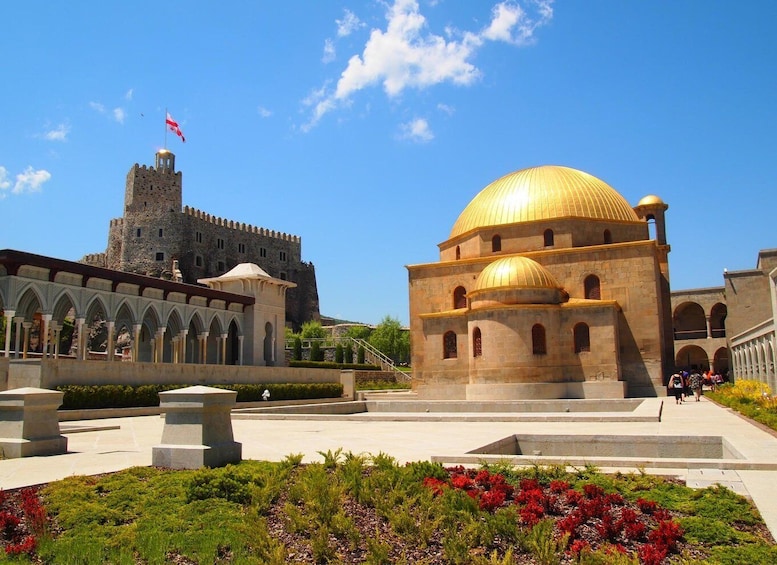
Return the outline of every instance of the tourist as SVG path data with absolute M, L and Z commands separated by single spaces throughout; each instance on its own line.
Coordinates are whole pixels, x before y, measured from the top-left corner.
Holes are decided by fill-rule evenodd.
M 270 393 L 268 389 L 265 389 L 262 394 L 262 397 L 263 401 L 269 401 L 270 395 Z
M 695 371 L 690 375 L 689 382 L 690 388 L 695 398 L 696 402 L 699 402 L 702 391 L 702 376 L 697 372 L 699 371 Z
M 677 404 L 682 404 L 683 400 L 684 383 L 681 373 L 674 373 L 670 378 L 667 386 L 668 388 L 668 396 L 674 396 Z

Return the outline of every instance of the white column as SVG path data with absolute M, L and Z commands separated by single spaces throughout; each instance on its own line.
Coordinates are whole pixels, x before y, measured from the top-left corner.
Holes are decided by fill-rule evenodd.
M 15 310 L 6 310 L 5 313 L 6 324 L 5 325 L 6 329 L 5 342 L 5 351 L 4 355 L 6 358 L 10 357 L 10 348 L 13 318 L 15 314 Z
M 207 360 L 207 339 L 209 335 L 209 332 L 204 332 L 199 335 L 201 341 L 200 354 L 200 364 L 206 364 Z
M 77 360 L 86 360 L 86 347 L 87 341 L 84 335 L 85 318 L 77 318 L 75 321 L 75 325 L 77 333 Z
M 226 347 L 228 336 L 227 332 L 223 334 L 221 334 L 221 364 L 225 365 L 226 363 Z
M 30 333 L 32 326 L 32 322 L 23 322 L 24 333 L 23 352 L 22 358 L 25 359 L 28 357 L 29 343 L 30 337 Z
M 108 339 L 106 353 L 107 361 L 112 362 L 114 361 L 115 346 L 114 339 L 114 330 L 115 322 L 111 320 L 107 322 L 108 334 Z
M 22 327 L 24 320 L 24 316 L 18 316 L 13 319 L 15 326 L 15 354 L 14 358 L 18 359 L 20 356 L 21 347 Z
M 58 322 L 52 320 L 50 327 L 52 335 L 53 345 L 53 358 L 58 360 L 59 350 L 59 340 L 61 327 Z
M 133 327 L 133 338 L 132 357 L 132 361 L 135 362 L 139 361 L 139 353 L 140 339 L 142 324 L 134 324 Z
M 184 329 L 186 330 L 181 330 L 180 334 L 181 338 L 181 352 L 180 363 L 186 363 L 187 341 L 188 329 Z
M 151 361 L 152 363 L 156 363 L 156 339 L 151 337 L 150 341 L 151 353 Z
M 42 347 L 42 358 L 48 357 L 49 335 L 49 328 L 52 317 L 52 314 L 43 314 L 41 319 L 43 326 L 41 329 L 41 336 L 43 340 Z
M 244 345 L 244 336 L 239 334 L 238 339 L 239 346 L 238 351 L 238 364 L 242 366 L 243 365 L 244 353 L 243 349 Z

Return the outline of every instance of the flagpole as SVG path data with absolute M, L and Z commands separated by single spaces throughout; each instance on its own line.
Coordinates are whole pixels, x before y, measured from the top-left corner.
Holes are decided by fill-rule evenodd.
M 164 120 L 165 118 L 164 127 L 164 147 L 165 151 L 167 149 L 166 145 L 167 139 L 167 131 L 168 129 L 166 121 L 167 119 L 167 106 L 165 109 L 165 113 Z

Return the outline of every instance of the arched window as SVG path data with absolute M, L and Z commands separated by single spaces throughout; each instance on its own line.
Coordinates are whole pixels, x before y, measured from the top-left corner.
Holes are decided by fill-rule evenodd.
M 463 286 L 459 286 L 454 289 L 453 296 L 453 305 L 454 309 L 466 308 L 467 304 L 466 297 L 466 290 Z
M 455 258 L 456 260 L 460 260 L 461 256 L 460 246 L 456 246 L 455 253 Z
M 603 237 L 605 245 L 606 244 L 611 244 L 612 242 L 612 237 L 611 233 L 609 229 L 605 229 L 604 232 Z
M 574 341 L 575 353 L 587 352 L 590 351 L 590 338 L 588 325 L 584 323 L 579 323 L 574 326 L 573 334 L 574 332 Z
M 595 275 L 590 275 L 585 278 L 584 283 L 584 298 L 592 300 L 601 300 L 600 279 Z
M 535 324 L 532 328 L 532 347 L 534 355 L 543 355 L 547 354 L 546 335 L 545 328 L 540 324 Z
M 443 335 L 444 357 L 446 359 L 457 358 L 457 337 L 454 331 L 448 331 Z
M 497 252 L 501 251 L 501 236 L 499 235 L 494 235 L 492 238 L 492 252 Z
M 552 229 L 546 229 L 544 232 L 544 246 L 546 247 L 550 247 L 554 246 L 554 233 Z
M 482 346 L 481 331 L 477 326 L 473 331 L 473 357 L 478 357 L 482 356 Z

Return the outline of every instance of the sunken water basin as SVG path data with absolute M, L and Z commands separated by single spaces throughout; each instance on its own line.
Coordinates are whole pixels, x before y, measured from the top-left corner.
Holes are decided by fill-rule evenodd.
M 680 459 L 741 459 L 742 455 L 722 436 L 614 435 L 569 435 L 519 434 L 510 436 L 471 451 L 467 454 L 515 456 L 549 457 L 598 458 L 604 457 L 661 459 L 665 458 Z

